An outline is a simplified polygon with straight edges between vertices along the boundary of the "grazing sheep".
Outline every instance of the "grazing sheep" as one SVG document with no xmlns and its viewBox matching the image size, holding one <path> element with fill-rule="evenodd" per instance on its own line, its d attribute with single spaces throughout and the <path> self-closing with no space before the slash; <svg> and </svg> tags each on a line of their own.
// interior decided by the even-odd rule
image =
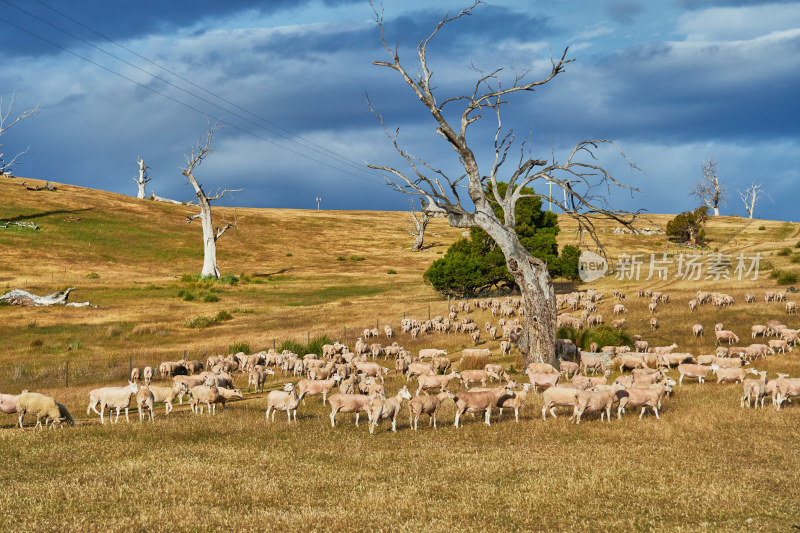
<svg viewBox="0 0 800 533">
<path fill-rule="evenodd" d="M 327 396 L 335 385 L 341 380 L 340 374 L 334 374 L 334 376 L 327 380 L 315 380 L 305 379 L 298 382 L 297 389 L 299 392 L 299 398 L 305 405 L 305 396 L 310 396 L 322 394 L 322 400 L 323 406 L 326 402 Z"/>
<path fill-rule="evenodd" d="M 370 422 L 371 413 L 369 409 L 369 404 L 373 397 L 361 394 L 349 394 L 337 393 L 332 395 L 328 398 L 328 402 L 331 407 L 331 411 L 330 418 L 332 427 L 335 427 L 335 417 L 339 412 L 346 413 L 356 412 L 355 425 L 358 426 L 359 418 L 362 411 L 366 413 Z"/>
<path fill-rule="evenodd" d="M 168 416 L 173 409 L 173 403 L 176 397 L 181 396 L 188 393 L 188 389 L 184 383 L 173 383 L 172 387 L 151 386 L 147 386 L 153 395 L 153 403 L 165 402 L 165 414 Z"/>
<path fill-rule="evenodd" d="M 537 393 L 537 387 L 541 387 L 545 389 L 556 386 L 561 376 L 559 373 L 542 373 L 529 371 L 525 373 L 528 375 L 530 381 L 529 385 L 533 386 L 534 393 Z"/>
<path fill-rule="evenodd" d="M 785 305 L 786 313 L 789 314 L 796 314 L 797 312 L 797 307 L 796 302 L 792 301 L 787 301 Z"/>
<path fill-rule="evenodd" d="M 692 332 L 695 337 L 698 337 L 703 335 L 703 326 L 700 324 L 696 324 L 692 326 Z"/>
<path fill-rule="evenodd" d="M 262 370 L 257 370 L 251 371 L 248 375 L 248 392 L 250 392 L 252 386 L 254 391 L 259 392 L 263 392 L 266 381 L 269 375 L 274 375 L 274 370 L 267 368 Z"/>
<path fill-rule="evenodd" d="M 601 412 L 601 423 L 604 417 L 611 421 L 611 409 L 614 403 L 618 401 L 617 393 L 622 390 L 625 390 L 623 385 L 617 384 L 606 390 L 598 390 L 596 389 L 583 391 L 579 391 L 575 398 L 574 409 L 573 413 L 576 419 L 576 424 L 579 424 L 583 414 L 587 412 Z"/>
<path fill-rule="evenodd" d="M 554 409 L 556 407 L 574 407 L 577 395 L 581 389 L 573 385 L 562 384 L 558 386 L 549 388 L 543 392 L 543 405 L 542 412 L 543 420 L 546 420 L 546 414 L 548 410 L 553 418 L 557 418 Z"/>
<path fill-rule="evenodd" d="M 442 389 L 440 390 L 445 391 L 451 379 L 460 379 L 461 377 L 458 371 L 454 370 L 448 374 L 442 375 L 422 375 L 418 376 L 418 388 L 416 392 L 417 397 L 422 390 L 427 396 L 427 391 L 431 389 Z"/>
<path fill-rule="evenodd" d="M 136 395 L 139 389 L 137 384 L 130 381 L 127 387 L 107 387 L 96 389 L 90 391 L 90 401 L 86 411 L 88 415 L 92 410 L 101 416 L 101 424 L 104 424 L 104 413 L 106 408 L 112 409 L 116 409 L 116 417 L 114 422 L 118 423 L 121 408 L 125 410 L 125 414 L 126 422 L 129 422 L 129 408 L 131 400 L 131 395 Z M 99 403 L 101 410 L 97 411 L 96 407 Z"/>
<path fill-rule="evenodd" d="M 723 340 L 727 340 L 730 345 L 734 342 L 739 342 L 740 338 L 731 331 L 725 330 L 715 330 L 716 339 L 715 344 L 719 344 Z"/>
<path fill-rule="evenodd" d="M 682 385 L 683 378 L 698 378 L 699 383 L 703 383 L 707 375 L 711 370 L 710 366 L 699 365 L 695 364 L 678 364 L 678 370 L 680 374 L 679 385 Z"/>
<path fill-rule="evenodd" d="M 143 371 L 143 380 L 145 384 L 145 385 L 149 385 L 151 383 L 153 376 L 153 371 L 152 367 L 148 366 L 146 366 Z"/>
<path fill-rule="evenodd" d="M 654 317 L 649 320 L 651 329 L 654 331 L 658 329 L 659 326 L 658 319 Z"/>
<path fill-rule="evenodd" d="M 747 407 L 750 408 L 751 404 L 751 400 L 755 400 L 755 408 L 758 408 L 759 404 L 759 400 L 761 400 L 761 407 L 763 408 L 764 399 L 766 398 L 766 379 L 767 371 L 758 372 L 754 368 L 752 372 L 759 376 L 759 379 L 748 379 L 742 380 L 743 391 L 743 395 L 740 402 L 740 407 L 744 408 L 745 400 L 747 403 Z"/>
<path fill-rule="evenodd" d="M 25 414 L 30 414 L 35 416 L 37 421 L 35 428 L 43 429 L 42 420 L 44 418 L 46 426 L 49 420 L 56 421 L 61 419 L 61 411 L 53 398 L 42 394 L 24 391 L 17 397 L 17 406 L 18 424 L 20 428 L 24 427 L 23 422 Z M 71 420 L 70 416 L 67 420 Z"/>
<path fill-rule="evenodd" d="M 146 385 L 137 391 L 136 396 L 137 408 L 139 413 L 140 423 L 142 422 L 145 416 L 144 412 L 145 408 L 149 410 L 149 418 L 152 423 L 154 420 L 154 404 L 155 402 L 154 395 Z"/>
<path fill-rule="evenodd" d="M 0 412 L 7 414 L 13 414 L 17 412 L 17 402 L 20 395 L 0 394 Z"/>
<path fill-rule="evenodd" d="M 570 375 L 574 375 L 579 372 L 579 364 L 571 361 L 565 361 L 561 360 L 559 365 L 561 374 L 566 378 L 570 378 Z"/>
<path fill-rule="evenodd" d="M 266 420 L 270 422 L 270 412 L 272 409 L 272 420 L 274 423 L 275 411 L 286 411 L 288 423 L 292 422 L 292 414 L 296 423 L 296 418 L 297 408 L 299 404 L 299 399 L 293 383 L 285 383 L 283 390 L 278 390 L 272 391 L 268 394 L 267 401 Z"/>
<path fill-rule="evenodd" d="M 518 424 L 519 420 L 518 414 L 520 408 L 525 401 L 531 384 L 524 384 L 522 391 L 513 391 L 511 395 L 502 395 L 498 401 L 499 415 L 502 419 L 502 410 L 505 408 L 509 408 L 514 409 L 515 420 Z"/>
<path fill-rule="evenodd" d="M 460 428 L 460 419 L 461 415 L 467 412 L 473 413 L 483 411 L 485 411 L 485 424 L 490 426 L 491 409 L 497 405 L 499 400 L 503 395 L 507 395 L 513 388 L 509 383 L 504 386 L 500 387 L 493 391 L 469 391 L 456 394 L 455 400 L 456 406 L 454 426 Z"/>
<path fill-rule="evenodd" d="M 217 384 L 213 379 L 207 379 L 202 386 L 201 384 L 190 389 L 190 403 L 192 410 L 195 414 L 202 414 L 203 410 L 203 403 L 207 406 L 209 416 L 215 415 L 215 410 L 216 404 L 222 401 L 222 397 Z"/>
<path fill-rule="evenodd" d="M 69 426 L 74 426 L 75 423 L 73 418 L 67 409 L 62 403 L 56 402 L 60 414 L 59 418 L 49 418 L 49 421 L 51 429 L 55 429 L 56 423 L 60 429 L 62 423 L 66 421 Z"/>
<path fill-rule="evenodd" d="M 434 429 L 437 429 L 437 415 L 443 401 L 447 399 L 454 399 L 455 395 L 448 390 L 444 390 L 437 395 L 433 396 L 418 396 L 411 399 L 409 403 L 409 417 L 413 430 L 417 431 L 418 420 L 421 414 L 429 414 L 429 426 L 432 425 Z"/>
<path fill-rule="evenodd" d="M 716 364 L 712 364 L 711 369 L 717 376 L 717 383 L 731 383 L 742 382 L 747 374 L 750 373 L 758 375 L 758 371 L 754 369 L 734 368 L 723 368 Z"/>
<path fill-rule="evenodd" d="M 392 419 L 392 431 L 396 433 L 396 422 L 397 416 L 401 410 L 403 401 L 411 399 L 411 394 L 405 386 L 398 391 L 396 396 L 387 399 L 377 398 L 371 400 L 368 407 L 370 412 L 371 423 L 369 427 L 370 434 L 374 434 L 374 429 L 381 419 Z"/>
<path fill-rule="evenodd" d="M 489 373 L 485 370 L 463 370 L 460 374 L 460 378 L 464 387 L 468 387 L 470 383 L 475 382 L 480 382 L 482 387 L 486 387 L 486 383 L 489 378 Z"/>
</svg>

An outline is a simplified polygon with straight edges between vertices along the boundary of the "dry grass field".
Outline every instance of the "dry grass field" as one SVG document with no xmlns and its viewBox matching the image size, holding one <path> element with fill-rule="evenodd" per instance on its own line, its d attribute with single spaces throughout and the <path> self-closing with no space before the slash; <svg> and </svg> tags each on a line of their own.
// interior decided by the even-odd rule
<svg viewBox="0 0 800 533">
<path fill-rule="evenodd" d="M 202 265 L 201 229 L 184 221 L 192 206 L 170 206 L 60 184 L 57 191 L 27 191 L 17 180 L 2 179 L 0 219 L 34 221 L 41 230 L 0 229 L 0 292 L 19 287 L 41 295 L 75 285 L 71 301 L 91 301 L 98 309 L 0 307 L 0 393 L 16 393 L 26 388 L 50 394 L 68 406 L 77 426 L 57 431 L 13 430 L 14 417 L 0 414 L 0 531 L 393 530 L 547 530 L 788 531 L 800 527 L 799 405 L 750 411 L 739 407 L 740 385 L 688 382 L 665 403 L 661 419 L 631 413 L 608 424 L 589 414 L 578 427 L 563 417 L 541 421 L 541 396 L 530 395 L 517 424 L 508 413 L 488 427 L 467 415 L 463 428 L 453 429 L 453 403 L 446 403 L 436 432 L 421 420 L 419 433 L 409 430 L 407 412 L 400 415 L 396 434 L 384 420 L 372 435 L 349 414 L 340 415 L 333 429 L 319 397 L 309 398 L 292 425 L 279 413 L 274 424 L 264 421 L 265 394 L 250 393 L 214 416 L 193 416 L 183 405 L 167 418 L 157 405 L 155 424 L 140 424 L 134 408 L 131 423 L 99 425 L 96 415 L 86 416 L 87 392 L 95 386 L 125 383 L 130 362 L 140 367 L 166 360 L 224 353 L 235 343 L 248 343 L 254 351 L 322 335 L 352 343 L 359 332 L 378 323 L 398 328 L 402 316 L 421 318 L 444 313 L 448 303 L 422 282 L 422 271 L 461 234 L 439 219 L 429 226 L 427 253 L 410 253 L 405 213 L 237 209 L 239 229 L 219 242 L 219 269 L 240 279 L 235 285 L 190 281 Z M 628 291 L 628 333 L 640 333 L 653 346 L 677 342 L 682 352 L 712 353 L 714 323 L 722 322 L 750 344 L 749 326 L 775 318 L 797 328 L 800 318 L 786 315 L 782 303 L 744 304 L 744 293 L 780 288 L 763 265 L 758 281 L 686 281 L 674 278 L 646 281 L 647 263 L 640 281 L 618 281 L 612 275 L 589 285 L 607 294 L 616 287 Z M 760 255 L 775 269 L 800 273 L 799 225 L 719 216 L 709 223 L 709 253 Z M 617 235 L 607 225 L 601 235 L 610 259 L 629 253 L 664 253 L 664 236 Z M 471 340 L 462 334 L 396 338 L 406 348 L 441 347 L 455 360 Z M 737 304 L 722 310 L 707 305 L 691 315 L 686 304 L 698 288 L 732 294 Z M 638 288 L 669 291 L 673 301 L 659 308 L 660 329 L 651 332 L 646 300 L 635 297 Z M 789 352 L 755 362 L 756 368 L 800 376 L 800 359 Z M 187 328 L 186 319 L 215 315 L 224 310 L 233 318 L 204 329 Z M 563 219 L 559 244 L 578 243 L 573 225 Z M 390 396 L 406 382 L 392 371 L 386 382 Z M 708 335 L 694 340 L 690 328 L 703 323 Z M 612 301 L 609 297 L 598 309 L 610 322 Z M 514 352 L 500 363 L 520 369 Z M 475 312 L 478 324 L 494 319 L 486 312 Z M 65 388 L 65 363 L 70 362 L 69 388 Z M 670 217 L 657 214 L 652 218 L 662 226 Z M 269 384 L 275 387 L 290 379 L 277 376 Z M 496 340 L 480 343 L 498 353 Z M 668 254 L 689 253 L 670 244 Z"/>
</svg>

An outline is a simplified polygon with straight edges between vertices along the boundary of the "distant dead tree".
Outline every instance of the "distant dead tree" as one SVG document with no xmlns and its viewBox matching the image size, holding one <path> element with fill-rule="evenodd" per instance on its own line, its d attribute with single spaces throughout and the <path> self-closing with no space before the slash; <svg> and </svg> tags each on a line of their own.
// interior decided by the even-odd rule
<svg viewBox="0 0 800 533">
<path fill-rule="evenodd" d="M 412 201 L 411 204 L 411 212 L 410 210 L 411 220 L 407 231 L 414 237 L 414 242 L 411 249 L 413 251 L 421 251 L 423 248 L 424 237 L 427 226 L 432 217 L 430 213 L 423 211 L 418 211 Z"/>
<path fill-rule="evenodd" d="M 771 199 L 771 196 L 764 191 L 761 184 L 757 184 L 751 183 L 751 185 L 743 191 L 737 189 L 740 198 L 744 205 L 750 219 L 753 218 L 755 207 L 762 197 L 766 197 Z"/>
<path fill-rule="evenodd" d="M 191 154 L 186 156 L 186 166 L 182 171 L 194 188 L 201 212 L 186 218 L 188 223 L 200 218 L 203 230 L 204 252 L 204 263 L 201 275 L 205 277 L 212 277 L 216 279 L 220 277 L 220 272 L 217 266 L 216 249 L 216 241 L 224 235 L 228 230 L 237 228 L 236 218 L 231 222 L 224 219 L 225 225 L 221 227 L 214 227 L 212 221 L 211 202 L 219 199 L 233 192 L 238 192 L 242 189 L 218 189 L 214 195 L 208 196 L 204 191 L 201 185 L 194 176 L 194 170 L 213 152 L 212 145 L 214 133 L 221 126 L 215 125 L 208 128 L 205 143 L 199 142 L 193 148 Z"/>
<path fill-rule="evenodd" d="M 690 195 L 700 199 L 708 208 L 713 209 L 715 216 L 719 216 L 719 206 L 728 201 L 725 189 L 717 174 L 717 167 L 718 163 L 713 157 L 709 157 L 702 165 L 702 177 L 694 184 L 690 190 Z"/>
<path fill-rule="evenodd" d="M 389 57 L 388 61 L 372 61 L 375 65 L 395 70 L 436 122 L 436 131 L 454 151 L 463 174 L 451 175 L 403 149 L 398 142 L 399 130 L 390 132 L 380 113 L 376 111 L 367 96 L 367 103 L 380 122 L 396 150 L 408 165 L 408 171 L 384 165 L 367 164 L 371 168 L 385 172 L 388 184 L 398 191 L 424 199 L 423 212 L 447 216 L 451 226 L 460 228 L 479 227 L 488 233 L 504 253 L 507 266 L 520 289 L 525 320 L 517 344 L 527 363 L 542 360 L 558 366 L 555 347 L 557 308 L 554 287 L 545 262 L 531 255 L 521 242 L 516 232 L 515 208 L 520 197 L 536 197 L 550 202 L 546 193 L 548 182 L 563 189 L 565 198 L 563 203 L 555 198 L 551 200 L 600 246 L 594 224 L 599 217 L 610 218 L 630 228 L 638 214 L 609 209 L 603 194 L 611 186 L 630 191 L 637 190 L 619 182 L 602 167 L 594 162 L 599 146 L 610 146 L 620 153 L 632 167 L 637 168 L 614 143 L 607 139 L 581 141 L 574 147 L 563 162 L 532 158 L 532 140 L 529 136 L 521 141 L 518 160 L 505 167 L 515 136 L 513 131 L 503 131 L 500 112 L 512 94 L 533 91 L 556 77 L 572 59 L 566 59 L 567 48 L 558 60 L 551 59 L 551 70 L 541 80 L 524 82 L 525 75 L 514 75 L 506 84 L 501 68 L 485 72 L 473 66 L 476 76 L 475 84 L 462 94 L 440 95 L 431 80 L 433 72 L 429 65 L 427 53 L 429 44 L 443 26 L 470 14 L 482 2 L 478 1 L 454 15 L 444 17 L 427 37 L 417 45 L 417 58 L 409 68 L 399 59 L 398 46 L 391 47 L 386 39 L 382 9 L 371 3 L 383 46 Z M 474 150 L 481 144 L 468 135 L 471 126 L 486 115 L 495 119 L 493 140 L 486 140 L 491 149 L 488 168 L 480 169 Z M 502 180 L 508 184 L 503 195 L 498 185 Z"/>
<path fill-rule="evenodd" d="M 11 98 L 5 110 L 2 97 L 0 97 L 0 138 L 11 128 L 26 118 L 36 115 L 40 109 L 40 104 L 34 107 L 26 110 L 15 117 L 11 117 L 12 109 L 16 99 L 15 95 L 12 94 Z M 0 142 L 0 176 L 11 175 L 14 166 L 18 161 L 18 159 L 28 151 L 29 147 L 25 150 L 13 156 L 10 160 L 6 160 L 3 150 L 3 144 Z"/>
<path fill-rule="evenodd" d="M 146 184 L 152 179 L 147 176 L 147 171 L 150 167 L 146 165 L 141 157 L 137 157 L 137 161 L 139 168 L 138 173 L 138 177 L 134 177 L 133 180 L 138 186 L 138 190 L 137 199 L 146 199 L 146 194 L 145 190 Z"/>
</svg>

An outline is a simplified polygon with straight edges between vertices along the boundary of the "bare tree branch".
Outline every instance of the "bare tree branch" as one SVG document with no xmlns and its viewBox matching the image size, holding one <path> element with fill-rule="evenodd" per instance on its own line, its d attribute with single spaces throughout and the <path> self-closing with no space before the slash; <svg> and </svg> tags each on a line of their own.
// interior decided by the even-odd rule
<svg viewBox="0 0 800 533">
<path fill-rule="evenodd" d="M 768 197 L 772 201 L 772 197 L 763 190 L 762 184 L 757 184 L 751 183 L 751 185 L 743 191 L 737 189 L 740 198 L 744 205 L 750 219 L 752 219 L 754 214 L 755 208 L 758 202 L 764 197 Z"/>
<path fill-rule="evenodd" d="M 717 167 L 718 163 L 713 156 L 703 162 L 702 169 L 702 177 L 690 188 L 690 196 L 696 197 L 708 207 L 713 210 L 715 215 L 719 216 L 719 208 L 721 204 L 727 203 L 728 199 L 724 187 L 717 174 Z"/>
<path fill-rule="evenodd" d="M 15 117 L 11 115 L 13 106 L 16 100 L 16 95 L 12 94 L 11 98 L 4 112 L 3 107 L 3 100 L 0 96 L 0 138 L 4 134 L 11 128 L 23 120 L 39 113 L 41 106 L 39 105 L 24 111 Z M 30 147 L 15 155 L 8 162 L 4 158 L 3 146 L 0 142 L 0 176 L 10 174 L 15 164 L 18 164 L 18 158 L 28 152 Z"/>
</svg>

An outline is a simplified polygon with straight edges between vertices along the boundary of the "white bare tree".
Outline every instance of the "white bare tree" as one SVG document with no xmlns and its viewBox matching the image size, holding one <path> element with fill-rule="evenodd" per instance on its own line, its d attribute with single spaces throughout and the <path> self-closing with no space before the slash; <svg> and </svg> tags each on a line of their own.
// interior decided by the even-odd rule
<svg viewBox="0 0 800 533">
<path fill-rule="evenodd" d="M 702 169 L 702 177 L 694 184 L 690 190 L 690 195 L 700 199 L 708 208 L 713 209 L 715 216 L 719 216 L 719 208 L 721 204 L 727 203 L 728 199 L 724 187 L 717 174 L 717 167 L 718 163 L 713 156 L 703 162 Z"/>
<path fill-rule="evenodd" d="M 737 189 L 740 198 L 744 205 L 750 219 L 753 218 L 755 208 L 758 202 L 764 197 L 771 199 L 771 196 L 763 190 L 762 184 L 757 184 L 751 183 L 751 185 L 743 191 Z"/>
<path fill-rule="evenodd" d="M 152 179 L 147 176 L 147 171 L 150 167 L 146 165 L 141 157 L 137 157 L 137 161 L 139 168 L 138 173 L 138 177 L 134 177 L 133 181 L 137 184 L 138 188 L 137 199 L 146 199 L 146 194 L 145 190 L 146 184 Z"/>
<path fill-rule="evenodd" d="M 201 212 L 186 218 L 188 223 L 200 218 L 203 231 L 204 253 L 204 262 L 201 276 L 219 278 L 220 274 L 217 264 L 216 243 L 228 230 L 237 228 L 236 215 L 231 223 L 223 218 L 225 224 L 221 227 L 214 227 L 212 221 L 211 202 L 243 189 L 218 189 L 214 195 L 208 196 L 194 175 L 194 170 L 213 152 L 212 145 L 214 133 L 221 127 L 215 124 L 208 129 L 205 143 L 199 142 L 192 149 L 191 154 L 186 156 L 186 167 L 181 171 L 195 190 L 196 195 Z"/>
<path fill-rule="evenodd" d="M 16 116 L 12 116 L 12 111 L 16 98 L 13 93 L 7 106 L 4 111 L 4 103 L 2 97 L 0 97 L 0 138 L 11 128 L 23 120 L 37 114 L 40 109 L 40 104 L 34 107 L 26 110 Z M 0 176 L 7 175 L 11 175 L 14 166 L 18 161 L 18 159 L 28 151 L 29 147 L 7 160 L 3 150 L 3 145 L 0 141 Z"/>
<path fill-rule="evenodd" d="M 563 162 L 532 158 L 531 137 L 522 140 L 516 162 L 509 162 L 509 152 L 515 139 L 514 131 L 503 131 L 500 112 L 513 94 L 533 91 L 559 75 L 572 60 L 566 57 L 567 49 L 558 60 L 551 59 L 551 71 L 538 81 L 524 81 L 524 75 L 514 75 L 508 84 L 504 83 L 502 67 L 486 73 L 472 66 L 477 80 L 467 93 L 440 97 L 431 82 L 433 72 L 428 62 L 427 51 L 432 40 L 443 26 L 471 14 L 481 2 L 477 0 L 473 5 L 441 20 L 428 37 L 417 45 L 417 57 L 409 69 L 400 61 L 398 46 L 392 47 L 386 41 L 382 8 L 372 5 L 382 44 L 389 57 L 388 61 L 373 61 L 375 65 L 395 70 L 436 122 L 436 131 L 454 151 L 463 172 L 460 176 L 453 176 L 404 150 L 398 142 L 399 130 L 389 131 L 381 115 L 367 102 L 380 121 L 398 153 L 404 158 L 409 168 L 405 171 L 389 166 L 371 164 L 367 166 L 386 172 L 387 182 L 398 191 L 421 197 L 425 201 L 424 211 L 448 217 L 451 226 L 460 228 L 479 227 L 488 233 L 504 253 L 507 266 L 520 290 L 525 321 L 516 343 L 527 363 L 542 360 L 558 365 L 555 349 L 557 308 L 554 288 L 545 262 L 531 255 L 521 243 L 516 232 L 515 207 L 521 197 L 537 197 L 549 201 L 549 195 L 522 189 L 540 182 L 542 191 L 549 182 L 563 189 L 565 201 L 551 200 L 600 246 L 595 229 L 597 217 L 608 217 L 630 228 L 637 214 L 609 209 L 605 196 L 597 191 L 618 187 L 630 192 L 636 190 L 619 182 L 594 160 L 597 150 L 602 144 L 614 147 L 634 169 L 634 164 L 608 139 L 582 141 L 573 147 Z M 472 125 L 483 118 L 485 113 L 496 121 L 490 153 L 491 165 L 481 171 L 474 150 L 479 143 L 468 137 Z M 508 182 L 505 194 L 500 194 L 499 181 Z M 501 207 L 502 217 L 496 216 L 492 201 Z"/>
<path fill-rule="evenodd" d="M 413 251 L 421 251 L 423 247 L 425 233 L 428 224 L 432 216 L 429 212 L 423 211 L 421 212 L 416 209 L 413 201 L 412 200 L 410 213 L 411 219 L 409 222 L 408 231 L 414 238 L 414 242 L 411 249 Z"/>
</svg>

